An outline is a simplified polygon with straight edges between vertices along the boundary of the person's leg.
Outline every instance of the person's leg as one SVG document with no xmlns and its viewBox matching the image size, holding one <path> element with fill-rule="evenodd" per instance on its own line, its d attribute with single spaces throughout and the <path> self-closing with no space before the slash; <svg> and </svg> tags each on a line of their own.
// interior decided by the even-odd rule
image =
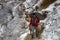
<svg viewBox="0 0 60 40">
<path fill-rule="evenodd" d="M 39 32 L 36 26 L 36 37 L 39 37 Z"/>
<path fill-rule="evenodd" d="M 32 26 L 32 38 L 34 38 L 34 26 Z"/>
<path fill-rule="evenodd" d="M 40 33 L 37 27 L 36 28 L 36 36 L 39 40 L 40 38 Z"/>
</svg>

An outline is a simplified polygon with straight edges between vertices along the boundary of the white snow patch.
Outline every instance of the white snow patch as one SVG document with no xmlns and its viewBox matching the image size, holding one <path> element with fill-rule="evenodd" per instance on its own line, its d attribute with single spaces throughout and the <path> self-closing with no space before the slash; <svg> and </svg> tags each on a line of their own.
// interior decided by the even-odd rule
<svg viewBox="0 0 60 40">
<path fill-rule="evenodd" d="M 20 36 L 20 40 L 24 40 L 27 35 L 31 33 L 30 32 L 28 28 L 27 30 L 28 31 Z"/>
</svg>

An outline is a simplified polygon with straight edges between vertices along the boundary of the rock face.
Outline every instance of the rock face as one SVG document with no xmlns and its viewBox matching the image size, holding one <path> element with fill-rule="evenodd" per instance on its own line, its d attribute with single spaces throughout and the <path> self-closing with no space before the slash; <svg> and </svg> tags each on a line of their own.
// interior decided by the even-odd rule
<svg viewBox="0 0 60 40">
<path fill-rule="evenodd" d="M 27 0 L 23 3 L 26 8 L 27 8 L 26 11 L 30 12 L 35 10 L 35 7 L 38 6 L 39 7 L 38 10 L 39 11 L 46 8 L 51 4 L 57 0 Z"/>
<path fill-rule="evenodd" d="M 22 4 L 26 7 L 26 11 L 30 12 L 34 10 L 35 8 L 35 4 L 38 3 L 39 0 L 27 0 Z"/>
<path fill-rule="evenodd" d="M 22 13 L 24 13 L 20 6 L 19 6 L 21 2 L 17 1 L 18 2 L 12 1 L 9 2 L 1 4 L 3 5 L 3 7 L 0 11 L 0 40 L 20 40 L 20 35 L 24 32 L 26 32 L 23 30 L 27 30 L 23 28 L 27 25 L 27 24 L 24 17 L 26 16 Z"/>
<path fill-rule="evenodd" d="M 56 10 L 55 12 L 51 12 L 50 14 L 51 15 L 47 17 L 45 24 L 45 28 L 43 34 L 43 36 L 44 40 L 60 40 L 60 20 L 59 22 L 60 18 L 60 12 L 59 14 L 60 10 L 60 8 L 59 10 L 60 6 L 58 6 L 57 5 Z M 60 1 L 59 0 L 59 2 L 60 2 Z M 58 2 L 57 1 L 57 3 L 58 3 Z M 54 5 L 53 4 L 53 6 L 54 6 Z M 52 9 L 51 8 L 51 10 L 52 10 Z M 56 13 L 56 11 L 57 11 L 57 12 Z"/>
</svg>

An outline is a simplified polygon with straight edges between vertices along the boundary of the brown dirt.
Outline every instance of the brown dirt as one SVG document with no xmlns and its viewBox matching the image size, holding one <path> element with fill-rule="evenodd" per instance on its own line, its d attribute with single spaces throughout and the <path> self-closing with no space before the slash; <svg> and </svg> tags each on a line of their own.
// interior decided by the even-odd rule
<svg viewBox="0 0 60 40">
<path fill-rule="evenodd" d="M 41 10 L 46 8 L 51 4 L 57 0 L 43 0 L 43 2 L 39 8 L 38 10 Z"/>
<path fill-rule="evenodd" d="M 36 38 L 34 34 L 34 38 L 32 39 L 31 39 L 31 35 L 29 34 L 28 34 L 25 39 L 26 40 L 39 40 L 43 40 L 41 35 L 40 39 Z"/>
</svg>

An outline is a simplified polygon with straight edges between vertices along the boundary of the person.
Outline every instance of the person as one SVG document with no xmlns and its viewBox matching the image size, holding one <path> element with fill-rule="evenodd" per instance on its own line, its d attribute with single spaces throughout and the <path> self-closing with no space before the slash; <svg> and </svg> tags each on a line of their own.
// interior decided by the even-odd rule
<svg viewBox="0 0 60 40">
<path fill-rule="evenodd" d="M 39 34 L 38 28 L 39 20 L 35 14 L 36 13 L 33 13 L 32 18 L 31 18 L 29 26 L 32 27 L 32 31 L 31 35 L 32 33 L 32 38 L 34 38 L 34 30 L 36 30 L 36 37 L 38 37 L 38 32 Z"/>
<path fill-rule="evenodd" d="M 39 8 L 37 5 L 35 8 L 35 10 L 36 12 Z"/>
<path fill-rule="evenodd" d="M 53 9 L 53 14 L 57 14 L 57 10 L 55 6 Z"/>
</svg>

